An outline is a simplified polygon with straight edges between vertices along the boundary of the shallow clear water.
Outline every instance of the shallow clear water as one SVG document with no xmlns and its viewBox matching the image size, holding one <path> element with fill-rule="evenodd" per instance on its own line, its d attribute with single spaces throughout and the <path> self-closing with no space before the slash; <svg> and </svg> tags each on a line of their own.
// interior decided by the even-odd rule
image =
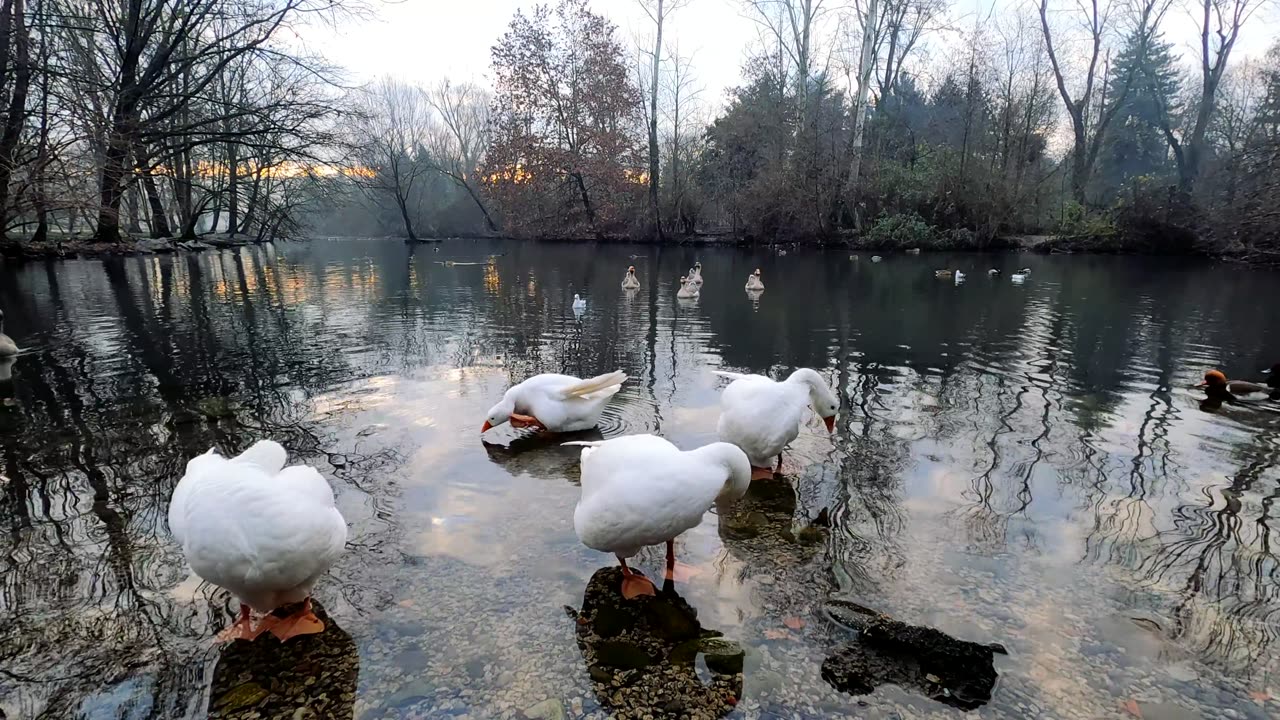
<svg viewBox="0 0 1280 720">
<path fill-rule="evenodd" d="M 1280 715 L 1280 588 L 1273 516 L 1280 493 L 1280 403 L 1205 409 L 1192 386 L 1211 365 L 1250 379 L 1280 358 L 1270 310 L 1280 298 L 1280 272 L 1107 257 L 930 254 L 854 260 L 845 253 L 456 241 L 410 250 L 395 241 L 338 240 L 176 256 L 0 265 L 0 300 L 11 336 L 34 351 L 15 361 L 0 393 L 0 717 L 175 718 L 236 714 L 249 687 L 315 700 L 315 717 L 510 717 L 552 699 L 571 717 L 667 715 L 752 717 L 950 717 L 960 712 L 907 687 L 885 685 L 860 698 L 837 691 L 821 679 L 822 660 L 857 639 L 828 609 L 842 599 L 973 642 L 1003 644 L 998 683 L 979 717 L 1264 717 Z M 710 514 L 678 543 L 680 558 L 700 571 L 675 589 L 704 625 L 747 648 L 737 705 L 697 708 L 626 694 L 622 707 L 591 681 L 570 611 L 582 608 L 589 578 L 612 559 L 579 545 L 572 528 L 578 453 L 500 428 L 479 437 L 485 412 L 511 382 L 543 370 L 587 376 L 621 367 L 631 378 L 604 418 L 603 435 L 658 432 L 686 449 L 714 440 L 720 368 L 781 375 L 803 365 L 820 369 L 844 401 L 834 436 L 812 418 L 787 456 L 783 483 L 756 490 L 733 515 Z M 216 648 L 209 639 L 233 618 L 231 598 L 190 576 L 164 522 L 168 498 L 188 458 L 213 446 L 236 453 L 261 436 L 274 438 L 330 478 L 352 529 L 348 552 L 316 591 L 335 624 L 330 642 L 292 648 L 287 672 L 268 668 L 271 652 Z M 697 258 L 705 264 L 702 298 L 676 301 L 676 277 Z M 644 287 L 627 295 L 618 286 L 626 265 L 636 265 Z M 971 272 L 962 286 L 932 277 L 941 265 Z M 767 290 L 752 299 L 742 283 L 760 266 Z M 660 549 L 636 559 L 650 575 L 661 570 Z M 569 306 L 576 291 L 590 303 L 579 321 Z M 1034 270 L 1025 286 L 1006 277 L 1024 264 Z M 712 683 L 701 663 L 688 681 Z M 811 525 L 826 508 L 830 529 Z"/>
</svg>

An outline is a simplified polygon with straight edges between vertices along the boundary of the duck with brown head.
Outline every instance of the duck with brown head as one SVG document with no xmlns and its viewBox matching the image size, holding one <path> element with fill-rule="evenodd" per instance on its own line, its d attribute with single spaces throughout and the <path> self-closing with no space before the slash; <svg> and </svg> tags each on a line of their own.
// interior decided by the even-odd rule
<svg viewBox="0 0 1280 720">
<path fill-rule="evenodd" d="M 1255 393 L 1271 393 L 1275 387 L 1247 381 L 1229 380 L 1223 372 L 1214 369 L 1206 372 L 1203 382 L 1196 386 L 1205 389 L 1208 396 L 1224 399 L 1230 399 Z"/>
</svg>

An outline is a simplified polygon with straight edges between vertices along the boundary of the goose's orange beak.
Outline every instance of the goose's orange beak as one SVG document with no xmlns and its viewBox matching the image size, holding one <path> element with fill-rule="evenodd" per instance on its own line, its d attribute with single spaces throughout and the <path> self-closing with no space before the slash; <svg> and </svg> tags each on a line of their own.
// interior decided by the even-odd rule
<svg viewBox="0 0 1280 720">
<path fill-rule="evenodd" d="M 835 422 L 835 416 L 823 418 L 823 419 L 829 432 L 834 432 Z"/>
<path fill-rule="evenodd" d="M 491 423 L 487 421 L 483 424 L 482 429 L 482 431 L 481 429 L 482 434 L 487 431 L 493 427 Z"/>
</svg>

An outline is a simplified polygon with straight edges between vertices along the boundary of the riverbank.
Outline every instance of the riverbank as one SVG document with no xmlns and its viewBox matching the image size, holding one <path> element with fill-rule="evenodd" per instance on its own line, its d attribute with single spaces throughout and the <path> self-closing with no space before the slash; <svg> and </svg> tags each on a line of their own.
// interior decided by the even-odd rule
<svg viewBox="0 0 1280 720">
<path fill-rule="evenodd" d="M 126 238 L 117 243 L 103 243 L 86 236 L 51 236 L 47 240 L 36 242 L 26 239 L 0 239 L 0 257 L 11 259 L 56 259 L 122 256 L 171 253 L 180 251 L 199 252 L 213 249 L 236 247 L 253 244 L 253 240 L 249 236 L 219 234 L 202 236 L 195 240 L 183 240 L 176 238 L 144 239 Z"/>
</svg>

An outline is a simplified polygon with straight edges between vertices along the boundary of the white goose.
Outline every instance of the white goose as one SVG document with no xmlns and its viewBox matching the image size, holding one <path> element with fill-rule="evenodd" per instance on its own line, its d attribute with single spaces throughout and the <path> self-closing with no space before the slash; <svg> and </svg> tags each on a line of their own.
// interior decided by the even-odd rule
<svg viewBox="0 0 1280 720">
<path fill-rule="evenodd" d="M 190 461 L 171 498 L 168 515 L 170 529 L 194 572 L 202 579 L 231 591 L 241 601 L 241 617 L 219 635 L 219 640 L 254 639 L 266 629 L 283 641 L 297 635 L 322 632 L 325 625 L 311 612 L 310 597 L 314 584 L 340 556 L 346 544 L 347 528 L 328 482 L 311 466 L 297 465 L 286 468 L 287 452 L 278 443 L 263 439 L 235 458 L 225 458 L 213 450 Z M 287 618 L 265 617 L 256 629 L 250 624 L 250 609 L 263 613 L 304 600 L 302 608 Z"/>
<path fill-rule="evenodd" d="M 1028 268 L 1023 268 L 1010 276 L 1011 281 L 1015 283 L 1022 283 L 1030 277 L 1032 271 Z"/>
<path fill-rule="evenodd" d="M 583 300 L 579 294 L 575 294 L 572 305 L 574 312 L 579 314 L 586 311 L 587 304 L 584 298 Z"/>
<path fill-rule="evenodd" d="M 732 444 L 720 442 L 689 451 L 681 451 L 674 444 L 654 435 L 635 435 L 602 441 L 565 443 L 585 446 L 581 456 L 581 495 L 574 514 L 574 528 L 581 541 L 590 548 L 615 554 L 623 570 L 622 594 L 626 598 L 655 594 L 654 583 L 627 568 L 626 559 L 633 556 L 644 546 L 667 543 L 666 578 L 675 580 L 674 538 L 699 524 L 708 509 L 736 502 L 748 491 L 752 472 L 746 455 Z"/>
<path fill-rule="evenodd" d="M 697 299 L 700 294 L 700 290 L 696 284 L 688 280 L 688 276 L 681 276 L 680 281 L 680 288 L 677 292 L 677 298 L 682 299 Z"/>
<path fill-rule="evenodd" d="M 692 268 L 688 276 L 690 282 L 695 283 L 700 288 L 703 284 L 703 279 L 701 274 L 702 266 L 700 262 L 696 262 L 694 268 Z"/>
<path fill-rule="evenodd" d="M 501 401 L 490 409 L 481 433 L 507 422 L 518 428 L 532 427 L 553 432 L 576 432 L 595 428 L 609 399 L 620 390 L 621 384 L 627 380 L 627 374 L 616 371 L 585 380 L 566 375 L 546 373 L 529 378 L 507 390 Z"/>
<path fill-rule="evenodd" d="M 715 374 L 733 380 L 721 394 L 721 413 L 718 424 L 719 439 L 740 447 L 750 459 L 754 479 L 772 478 L 775 472 L 770 469 L 774 456 L 778 458 L 778 469 L 781 469 L 781 454 L 785 447 L 797 438 L 805 407 L 811 406 L 824 421 L 829 431 L 833 432 L 839 401 L 820 375 L 812 369 L 802 368 L 792 373 L 785 381 L 777 382 L 765 376 L 716 371 Z"/>
<path fill-rule="evenodd" d="M 621 285 L 623 289 L 638 289 L 641 285 L 635 274 L 635 266 L 629 266 L 623 280 Z"/>
<path fill-rule="evenodd" d="M 756 269 L 754 273 L 748 276 L 745 287 L 745 289 L 749 291 L 758 290 L 764 290 L 764 285 L 761 279 L 761 273 L 760 269 Z"/>
<path fill-rule="evenodd" d="M 15 341 L 3 332 L 4 314 L 0 309 L 0 357 L 8 357 L 18 355 L 19 349 Z"/>
</svg>

